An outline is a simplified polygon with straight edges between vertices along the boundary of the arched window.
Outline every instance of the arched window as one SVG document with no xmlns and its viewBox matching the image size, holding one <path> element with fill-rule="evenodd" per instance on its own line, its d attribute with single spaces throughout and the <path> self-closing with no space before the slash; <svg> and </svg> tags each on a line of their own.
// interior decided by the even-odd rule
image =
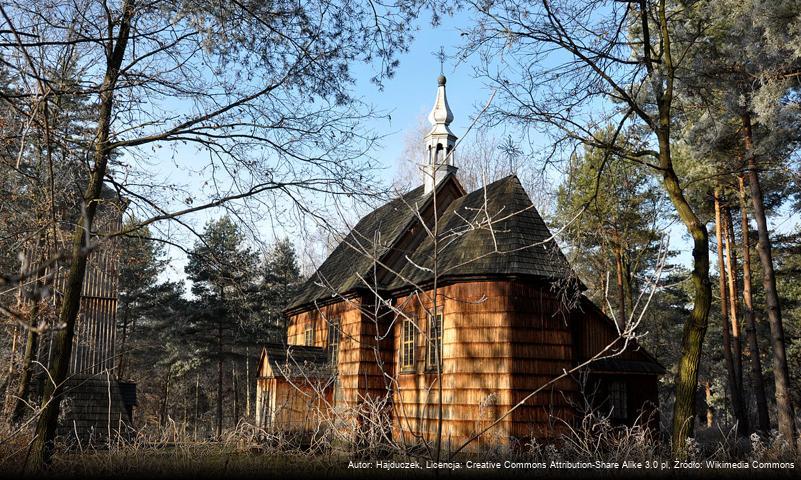
<svg viewBox="0 0 801 480">
<path fill-rule="evenodd" d="M 437 143 L 436 151 L 435 164 L 439 164 L 443 162 L 444 158 L 444 150 L 442 144 Z"/>
</svg>

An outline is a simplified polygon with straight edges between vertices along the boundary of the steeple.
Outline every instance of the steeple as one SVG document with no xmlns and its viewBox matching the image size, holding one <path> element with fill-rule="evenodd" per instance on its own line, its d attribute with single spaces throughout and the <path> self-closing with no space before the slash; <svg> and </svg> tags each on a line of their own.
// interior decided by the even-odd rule
<svg viewBox="0 0 801 480">
<path fill-rule="evenodd" d="M 425 146 L 427 154 L 427 164 L 423 166 L 425 193 L 431 192 L 439 181 L 451 173 L 455 173 L 457 169 L 454 165 L 453 152 L 457 138 L 450 129 L 449 126 L 454 117 L 447 101 L 445 85 L 446 85 L 446 77 L 441 74 L 438 78 L 438 88 L 434 106 L 428 118 L 433 127 L 425 137 Z"/>
</svg>

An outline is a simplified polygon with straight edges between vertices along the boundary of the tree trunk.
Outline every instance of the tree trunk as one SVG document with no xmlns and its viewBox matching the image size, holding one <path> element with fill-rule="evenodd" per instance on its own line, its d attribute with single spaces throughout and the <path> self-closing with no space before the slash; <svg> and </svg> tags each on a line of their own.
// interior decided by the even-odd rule
<svg viewBox="0 0 801 480">
<path fill-rule="evenodd" d="M 724 226 L 723 237 L 725 241 L 726 261 L 726 269 L 728 280 L 729 316 L 731 326 L 735 373 L 741 394 L 743 392 L 742 351 L 738 311 L 738 298 L 739 296 L 737 283 L 736 264 L 737 266 L 736 252 L 734 249 L 734 233 L 733 224 L 730 206 L 729 207 L 728 203 L 723 205 L 723 222 Z"/>
<path fill-rule="evenodd" d="M 750 114 L 746 113 L 743 117 L 744 141 L 746 153 L 750 189 L 758 235 L 757 251 L 759 255 L 763 273 L 763 284 L 771 333 L 771 342 L 773 349 L 773 368 L 779 432 L 792 445 L 795 439 L 794 412 L 789 390 L 790 384 L 786 357 L 784 333 L 780 303 L 776 286 L 776 280 L 773 266 L 771 245 L 764 205 L 763 195 L 759 179 L 757 160 L 753 150 L 753 146 Z"/>
<path fill-rule="evenodd" d="M 218 441 L 222 438 L 223 418 L 223 367 L 224 369 L 223 360 L 223 330 L 222 319 L 221 316 L 218 320 L 218 374 L 216 408 L 217 412 L 217 430 L 216 432 Z"/>
<path fill-rule="evenodd" d="M 646 43 L 645 65 L 649 73 L 659 117 L 649 123 L 658 140 L 658 159 L 663 185 L 678 216 L 693 240 L 693 266 L 691 277 L 693 288 L 693 309 L 689 318 L 685 321 L 681 343 L 681 353 L 674 378 L 675 390 L 672 436 L 672 448 L 675 456 L 684 456 L 686 452 L 686 438 L 693 436 L 695 417 L 695 402 L 698 385 L 698 369 L 704 337 L 708 326 L 708 319 L 712 296 L 709 274 L 709 241 L 707 227 L 698 217 L 686 198 L 672 162 L 671 143 L 672 105 L 675 68 L 672 57 L 666 2 L 659 2 L 656 18 L 661 38 L 661 55 L 658 73 L 655 68 L 655 61 L 650 57 L 651 49 L 649 26 L 649 10 L 646 0 L 639 0 L 640 18 Z"/>
<path fill-rule="evenodd" d="M 670 117 L 660 119 L 659 154 L 664 186 L 676 211 L 693 240 L 693 268 L 691 276 L 694 291 L 693 298 L 693 309 L 684 326 L 681 344 L 681 355 L 678 362 L 675 378 L 675 396 L 672 435 L 672 446 L 675 456 L 685 455 L 686 438 L 693 436 L 695 416 L 695 401 L 698 382 L 698 369 L 704 337 L 706 333 L 712 294 L 709 273 L 708 233 L 705 225 L 700 221 L 685 197 L 671 160 L 669 135 Z"/>
<path fill-rule="evenodd" d="M 239 397 L 237 377 L 236 369 L 234 361 L 232 359 L 232 383 L 234 398 L 234 413 L 233 424 L 235 427 L 238 423 L 239 417 Z"/>
<path fill-rule="evenodd" d="M 615 258 L 619 305 L 619 309 L 618 314 L 620 318 L 616 322 L 621 331 L 624 328 L 627 322 L 626 311 L 626 301 L 623 266 L 622 249 L 619 245 L 615 247 Z"/>
<path fill-rule="evenodd" d="M 128 333 L 128 325 L 130 310 L 130 306 L 126 304 L 123 310 L 123 320 L 120 344 L 120 356 L 118 364 L 118 370 L 117 374 L 119 379 L 124 379 L 125 372 L 127 365 L 127 357 L 126 344 Z"/>
<path fill-rule="evenodd" d="M 168 412 L 169 390 L 170 381 L 171 377 L 171 369 L 168 369 L 167 376 L 165 380 L 163 395 L 163 399 L 160 417 L 160 423 L 162 427 L 166 425 L 167 421 Z"/>
<path fill-rule="evenodd" d="M 747 419 L 744 414 L 744 410 L 740 385 L 738 383 L 735 368 L 735 360 L 732 353 L 729 320 L 726 272 L 724 263 L 723 242 L 723 230 L 720 202 L 720 189 L 716 187 L 714 192 L 715 224 L 716 241 L 718 260 L 721 317 L 722 339 L 722 346 L 727 372 L 728 389 L 730 394 L 732 409 L 737 422 L 737 433 L 742 436 L 747 430 Z"/>
<path fill-rule="evenodd" d="M 12 387 L 12 383 L 14 375 L 14 370 L 16 365 L 17 345 L 17 341 L 19 334 L 19 327 L 15 324 L 12 331 L 11 345 L 7 375 L 5 377 L 3 384 L 3 403 L 0 407 L 0 411 L 5 413 L 9 407 Z"/>
<path fill-rule="evenodd" d="M 634 301 L 634 294 L 632 282 L 632 267 L 631 260 L 624 250 L 622 255 L 623 271 L 623 276 L 624 292 L 626 303 L 629 307 L 629 311 L 628 315 L 631 317 L 634 313 L 633 311 L 635 302 Z"/>
<path fill-rule="evenodd" d="M 246 346 L 245 370 L 246 372 L 246 417 L 250 418 L 251 412 L 250 388 L 249 365 L 249 347 Z"/>
<path fill-rule="evenodd" d="M 194 410 L 193 421 L 193 436 L 194 440 L 197 440 L 197 427 L 199 415 L 199 374 L 196 375 L 195 396 Z"/>
<path fill-rule="evenodd" d="M 29 392 L 32 373 L 32 363 L 37 351 L 39 335 L 34 329 L 35 320 L 35 316 L 31 318 L 31 322 L 27 337 L 25 351 L 22 363 L 19 382 L 13 411 L 11 419 L 13 423 L 17 423 L 23 419 L 28 409 L 27 401 Z"/>
<path fill-rule="evenodd" d="M 606 272 L 600 272 L 600 292 L 607 292 L 607 277 L 608 271 Z M 611 314 L 607 310 L 607 302 L 603 301 L 605 302 L 601 302 L 601 309 L 605 316 Z"/>
<path fill-rule="evenodd" d="M 746 334 L 749 346 L 752 383 L 757 407 L 759 430 L 761 434 L 766 435 L 770 430 L 770 424 L 764 378 L 762 370 L 760 351 L 756 327 L 756 321 L 751 290 L 752 286 L 750 261 L 751 257 L 750 244 L 750 227 L 748 217 L 744 175 L 738 176 L 740 206 L 742 219 L 741 227 L 742 233 L 743 279 L 743 295 L 746 325 Z"/>
<path fill-rule="evenodd" d="M 706 412 L 706 423 L 708 428 L 712 428 L 714 424 L 714 409 L 712 406 L 712 396 L 711 385 L 709 381 L 705 381 L 705 402 L 707 407 Z"/>
<path fill-rule="evenodd" d="M 35 293 L 30 300 L 32 300 L 29 316 L 28 329 L 24 354 L 22 360 L 19 382 L 17 386 L 17 391 L 11 418 L 12 423 L 18 423 L 23 419 L 29 407 L 28 402 L 32 373 L 32 366 L 34 358 L 37 356 L 39 340 L 39 335 L 35 329 L 37 325 L 38 312 L 41 300 L 38 293 Z M 33 292 L 38 292 L 42 286 L 41 278 L 37 276 Z M 19 290 L 18 304 L 22 305 L 23 293 L 23 286 Z M 36 250 L 40 249 L 40 242 L 36 242 Z M 26 262 L 23 262 L 23 267 L 27 268 Z"/>
<path fill-rule="evenodd" d="M 53 382 L 46 382 L 43 398 L 43 408 L 37 423 L 27 463 L 34 471 L 39 471 L 49 464 L 53 453 L 53 442 L 56 431 L 63 385 L 67 377 L 73 342 L 76 320 L 80 306 L 80 296 L 87 263 L 87 239 L 91 231 L 107 168 L 109 153 L 110 130 L 116 84 L 128 41 L 132 16 L 134 12 L 133 0 L 125 0 L 122 5 L 123 14 L 118 24 L 119 28 L 115 44 L 112 31 L 109 32 L 108 57 L 104 79 L 100 91 L 100 101 L 98 107 L 98 123 L 93 155 L 94 165 L 84 194 L 82 211 L 72 235 L 71 259 L 70 268 L 65 279 L 60 318 L 64 328 L 54 332 L 53 351 L 50 374 Z"/>
</svg>

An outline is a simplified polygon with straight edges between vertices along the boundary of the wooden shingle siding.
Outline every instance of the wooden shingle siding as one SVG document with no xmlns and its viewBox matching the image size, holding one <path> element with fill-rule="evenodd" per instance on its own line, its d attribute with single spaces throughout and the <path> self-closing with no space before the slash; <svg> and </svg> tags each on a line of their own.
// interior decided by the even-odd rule
<svg viewBox="0 0 801 480">
<path fill-rule="evenodd" d="M 444 429 L 452 439 L 467 439 L 482 427 L 502 414 L 527 395 L 571 367 L 573 349 L 570 328 L 561 315 L 544 314 L 553 311 L 554 300 L 547 286 L 509 281 L 459 283 L 445 287 L 438 292 L 443 315 L 443 365 L 442 370 Z M 429 326 L 425 310 L 417 299 L 400 298 L 397 303 L 403 305 L 415 304 L 410 313 L 417 315 L 421 338 L 417 345 L 415 373 L 399 373 L 393 424 L 398 435 L 411 428 L 413 434 L 431 437 L 437 418 L 438 387 L 436 373 L 426 373 L 423 357 Z M 565 379 L 539 394 L 509 416 L 495 430 L 493 435 L 506 439 L 553 431 L 554 413 L 563 418 L 572 416 L 572 409 L 567 400 L 577 388 L 571 379 Z M 401 321 L 395 324 L 395 352 L 400 351 Z"/>
<path fill-rule="evenodd" d="M 623 352 L 619 352 L 624 345 L 612 320 L 604 315 L 597 307 L 588 300 L 582 298 L 581 309 L 572 313 L 573 318 L 575 343 L 578 360 L 585 360 L 591 358 L 608 345 L 613 345 L 606 355 L 614 354 L 614 360 L 646 362 L 652 366 L 652 373 L 664 373 L 664 368 L 649 354 L 634 341 L 629 344 Z"/>
<path fill-rule="evenodd" d="M 579 392 L 575 377 L 552 380 L 616 338 L 614 326 L 596 309 L 565 311 L 549 284 L 535 280 L 495 280 L 457 283 L 438 288 L 438 309 L 443 315 L 443 428 L 445 439 L 453 444 L 465 441 L 538 389 L 543 389 L 492 428 L 475 447 L 480 448 L 483 442 L 510 444 L 536 436 L 540 440 L 562 434 L 573 420 Z M 334 404 L 354 412 L 365 399 L 391 395 L 392 436 L 403 442 L 434 441 L 438 415 L 438 378 L 435 371 L 426 367 L 426 360 L 432 295 L 430 291 L 394 299 L 395 310 L 376 307 L 370 297 L 353 298 L 292 316 L 289 327 L 289 343 L 304 343 L 306 329 L 314 328 L 316 347 L 326 348 L 328 328 L 325 318 L 338 319 L 342 331 L 337 366 L 340 395 L 332 397 Z M 402 333 L 404 316 L 412 319 L 416 326 L 413 368 L 401 369 Z M 630 398 L 632 405 L 639 405 L 655 396 L 653 377 L 633 376 L 629 391 L 639 392 Z M 642 351 L 630 351 L 618 357 L 624 358 L 653 363 Z"/>
<path fill-rule="evenodd" d="M 326 403 L 330 401 L 330 392 L 319 392 L 316 385 L 311 385 L 307 382 L 301 381 L 288 382 L 284 379 L 262 377 L 257 380 L 258 392 L 256 407 L 257 424 L 263 428 L 270 429 L 274 428 L 290 432 L 315 430 L 319 425 L 327 423 L 328 413 Z"/>
</svg>

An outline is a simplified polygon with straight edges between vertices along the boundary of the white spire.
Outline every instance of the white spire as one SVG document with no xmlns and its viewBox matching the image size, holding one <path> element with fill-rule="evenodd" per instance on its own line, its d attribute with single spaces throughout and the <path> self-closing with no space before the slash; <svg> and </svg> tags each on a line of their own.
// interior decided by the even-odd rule
<svg viewBox="0 0 801 480">
<path fill-rule="evenodd" d="M 453 121 L 454 116 L 448 104 L 445 87 L 446 83 L 446 78 L 443 74 L 438 77 L 438 87 L 437 94 L 433 108 L 428 117 L 429 122 L 431 123 L 433 128 L 428 135 L 443 134 L 453 135 L 449 128 L 450 123 Z"/>
<path fill-rule="evenodd" d="M 423 168 L 425 192 L 429 193 L 439 181 L 450 173 L 456 173 L 453 158 L 453 151 L 457 138 L 449 128 L 454 116 L 448 105 L 445 86 L 447 78 L 441 74 L 438 78 L 438 87 L 437 94 L 433 108 L 427 119 L 432 123 L 432 128 L 425 138 L 425 146 L 427 154 L 427 163 Z"/>
</svg>

